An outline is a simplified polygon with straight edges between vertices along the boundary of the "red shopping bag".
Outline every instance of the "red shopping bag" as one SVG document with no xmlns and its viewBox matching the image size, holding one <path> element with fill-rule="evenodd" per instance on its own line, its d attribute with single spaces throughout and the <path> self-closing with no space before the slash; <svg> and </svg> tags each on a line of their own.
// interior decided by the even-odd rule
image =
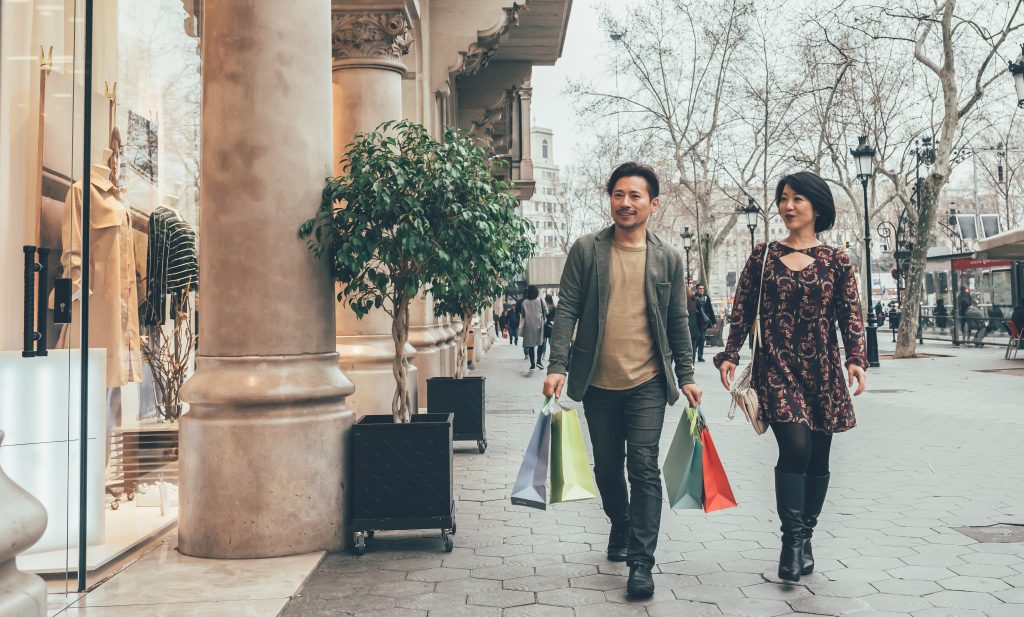
<svg viewBox="0 0 1024 617">
<path fill-rule="evenodd" d="M 731 487 L 709 431 L 705 425 L 701 434 L 701 443 L 703 447 L 703 474 L 704 490 L 703 505 L 706 513 L 729 508 L 737 506 L 737 502 L 733 494 Z"/>
</svg>

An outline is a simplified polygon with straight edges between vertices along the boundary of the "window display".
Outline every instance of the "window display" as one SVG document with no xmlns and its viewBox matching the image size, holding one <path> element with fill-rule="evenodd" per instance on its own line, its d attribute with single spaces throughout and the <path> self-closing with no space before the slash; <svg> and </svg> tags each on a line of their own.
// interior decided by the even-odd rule
<svg viewBox="0 0 1024 617">
<path fill-rule="evenodd" d="M 43 502 L 50 517 L 43 539 L 17 558 L 22 570 L 56 573 L 75 569 L 80 501 L 86 504 L 85 562 L 90 570 L 106 564 L 148 537 L 170 528 L 177 519 L 177 419 L 187 411 L 177 394 L 193 370 L 197 346 L 199 125 L 200 112 L 199 25 L 178 0 L 97 1 L 93 8 L 91 79 L 86 83 L 84 48 L 85 3 L 81 0 L 0 0 L 3 18 L 0 27 L 0 214 L 9 224 L 1 231 L 0 284 L 4 297 L 19 299 L 0 308 L 0 365 L 3 369 L 0 428 L 8 433 L 0 450 L 0 462 L 15 480 Z M 44 286 L 47 357 L 21 357 L 24 245 L 49 249 Z M 70 281 L 71 323 L 54 323 L 56 280 Z M 80 386 L 81 341 L 88 340 L 88 389 Z M 88 421 L 86 465 L 80 465 L 78 428 Z M 91 96 L 90 143 L 84 143 L 85 98 Z M 93 164 L 83 170 L 86 150 Z"/>
</svg>

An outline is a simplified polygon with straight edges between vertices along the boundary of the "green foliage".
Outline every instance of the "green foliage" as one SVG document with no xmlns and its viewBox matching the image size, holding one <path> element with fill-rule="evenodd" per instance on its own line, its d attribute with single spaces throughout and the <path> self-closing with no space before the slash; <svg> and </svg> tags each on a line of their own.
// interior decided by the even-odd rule
<svg viewBox="0 0 1024 617">
<path fill-rule="evenodd" d="M 406 381 L 408 365 L 403 346 L 408 337 L 409 303 L 425 285 L 434 288 L 440 314 L 473 314 L 502 293 L 506 282 L 518 272 L 533 250 L 531 224 L 515 214 L 518 203 L 508 185 L 493 176 L 490 156 L 459 131 L 447 130 L 443 144 L 431 138 L 422 125 L 402 121 L 384 123 L 371 133 L 357 135 L 342 157 L 342 175 L 328 179 L 317 215 L 300 225 L 299 234 L 318 258 L 329 259 L 333 276 L 342 288 L 337 300 L 348 305 L 360 319 L 374 308 L 383 309 L 394 321 L 396 395 L 392 404 L 396 420 L 409 421 L 409 400 Z"/>
<path fill-rule="evenodd" d="M 503 295 L 508 285 L 524 267 L 526 260 L 534 254 L 533 223 L 517 214 L 518 203 L 510 183 L 495 177 L 492 166 L 493 161 L 485 150 L 476 146 L 465 133 L 448 128 L 442 148 L 445 159 L 457 167 L 450 176 L 454 197 L 459 206 L 451 221 L 452 229 L 445 242 L 445 253 L 455 263 L 461 265 L 434 281 L 435 314 L 455 316 L 465 319 L 487 307 Z"/>
<path fill-rule="evenodd" d="M 437 270 L 446 271 L 451 267 L 443 248 L 443 237 L 439 232 L 445 229 L 452 194 L 443 170 L 446 166 L 440 144 L 431 138 L 423 126 L 406 121 L 384 123 L 373 132 L 357 135 L 342 157 L 343 175 L 327 180 L 318 214 L 303 224 L 299 232 L 315 255 L 330 259 L 333 276 L 343 288 L 337 299 L 347 304 L 360 318 L 374 308 L 382 308 L 394 319 L 402 301 L 415 297 L 421 287 L 435 279 Z"/>
</svg>

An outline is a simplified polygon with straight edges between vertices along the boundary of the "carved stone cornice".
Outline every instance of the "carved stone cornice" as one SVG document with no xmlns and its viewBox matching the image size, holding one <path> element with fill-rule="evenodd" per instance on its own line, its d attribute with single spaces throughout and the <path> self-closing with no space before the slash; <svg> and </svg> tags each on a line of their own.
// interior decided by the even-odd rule
<svg viewBox="0 0 1024 617">
<path fill-rule="evenodd" d="M 496 52 L 501 42 L 505 40 L 512 28 L 519 25 L 519 13 L 524 6 L 514 2 L 512 6 L 503 8 L 504 16 L 496 25 L 488 30 L 478 32 L 478 38 L 476 42 L 471 43 L 465 52 L 459 52 L 459 61 L 448 70 L 453 78 L 477 74 L 486 67 Z"/>
<path fill-rule="evenodd" d="M 335 69 L 349 67 L 371 67 L 383 68 L 405 73 L 406 69 L 401 58 L 408 53 L 413 41 L 411 20 L 407 12 L 401 9 L 385 10 L 345 10 L 335 8 L 332 12 L 332 50 Z"/>
<path fill-rule="evenodd" d="M 509 116 L 511 111 L 510 107 L 509 92 L 503 92 L 499 99 L 493 104 L 485 109 L 483 117 L 473 121 L 469 132 L 470 136 L 487 143 L 492 146 L 496 154 L 506 154 L 510 151 Z"/>
</svg>

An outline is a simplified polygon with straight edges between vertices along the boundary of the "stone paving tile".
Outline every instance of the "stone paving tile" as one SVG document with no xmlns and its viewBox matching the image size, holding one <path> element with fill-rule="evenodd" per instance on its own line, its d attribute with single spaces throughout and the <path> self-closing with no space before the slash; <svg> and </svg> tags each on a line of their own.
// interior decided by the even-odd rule
<svg viewBox="0 0 1024 617">
<path fill-rule="evenodd" d="M 859 617 L 1024 617 L 1024 544 L 980 544 L 952 528 L 1024 520 L 1024 499 L 1006 487 L 1024 485 L 1024 468 L 1004 464 L 1024 436 L 1024 418 L 1011 412 L 1005 394 L 1011 378 L 973 372 L 972 368 L 999 368 L 1000 356 L 979 350 L 950 351 L 952 358 L 887 362 L 873 377 L 872 388 L 906 390 L 900 394 L 867 393 L 857 401 L 858 429 L 836 439 L 832 452 L 832 487 L 815 536 L 816 572 L 793 586 L 776 579 L 779 536 L 770 469 L 776 455 L 773 439 L 756 439 L 742 423 L 726 421 L 727 395 L 714 386 L 718 373 L 704 364 L 697 367 L 697 379 L 707 385 L 704 408 L 740 507 L 709 514 L 664 508 L 655 574 L 657 592 L 651 600 L 636 603 L 625 596 L 627 566 L 607 561 L 604 551 L 609 525 L 597 500 L 554 505 L 542 512 L 514 506 L 507 501 L 524 445 L 532 430 L 541 376 L 522 373 L 517 349 L 499 343 L 488 353 L 476 374 L 487 376 L 488 410 L 519 410 L 488 417 L 489 449 L 483 456 L 461 443 L 456 444 L 454 463 L 459 531 L 454 552 L 445 554 L 434 531 L 378 532 L 361 558 L 347 553 L 329 554 L 282 613 L 282 617 L 575 617 L 740 615 L 750 617 L 853 614 Z M 944 405 L 941 394 L 949 384 L 962 382 L 970 371 L 975 418 L 973 439 L 963 440 L 955 411 Z M 681 408 L 668 409 L 663 451 L 675 430 Z"/>
<path fill-rule="evenodd" d="M 605 592 L 598 590 L 575 588 L 561 588 L 537 593 L 537 602 L 541 604 L 571 607 L 592 604 L 603 604 L 605 601 Z"/>
<path fill-rule="evenodd" d="M 853 614 L 869 608 L 864 600 L 857 598 L 843 598 L 820 596 L 813 596 L 788 601 L 789 605 L 796 611 L 802 613 L 810 613 L 818 615 L 826 615 L 839 616 Z"/>
</svg>

